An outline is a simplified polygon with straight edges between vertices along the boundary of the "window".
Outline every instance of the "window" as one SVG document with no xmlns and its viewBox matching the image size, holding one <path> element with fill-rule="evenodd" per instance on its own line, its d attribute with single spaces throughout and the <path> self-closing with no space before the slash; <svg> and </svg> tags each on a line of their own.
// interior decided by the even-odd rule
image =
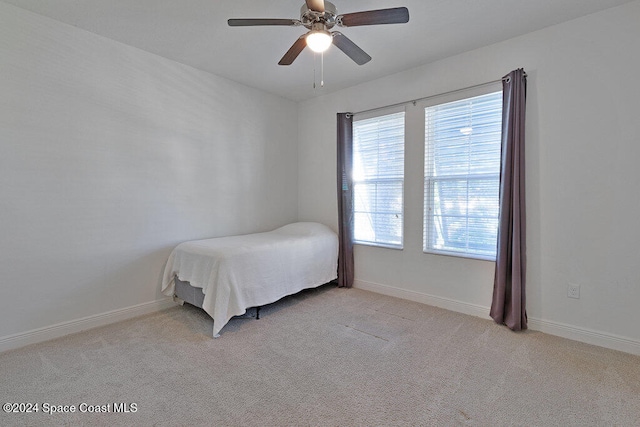
<svg viewBox="0 0 640 427">
<path fill-rule="evenodd" d="M 353 180 L 354 202 L 354 241 L 358 243 L 396 248 L 403 248 L 403 211 L 404 167 L 404 111 L 365 119 L 355 119 L 353 125 Z"/>
<path fill-rule="evenodd" d="M 495 260 L 498 228 L 502 111 L 502 91 L 425 108 L 425 130 L 424 229 L 423 248 L 425 252 L 439 253 Z"/>
</svg>

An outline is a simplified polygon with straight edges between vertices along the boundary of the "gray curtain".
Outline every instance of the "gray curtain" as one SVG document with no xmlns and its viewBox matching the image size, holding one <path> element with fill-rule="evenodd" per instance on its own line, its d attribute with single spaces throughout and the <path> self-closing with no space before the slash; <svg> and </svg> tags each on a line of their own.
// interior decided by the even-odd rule
<svg viewBox="0 0 640 427">
<path fill-rule="evenodd" d="M 353 115 L 349 113 L 337 113 L 337 183 L 339 230 L 338 282 L 338 287 L 352 287 L 354 279 L 353 233 L 353 198 L 352 177 Z"/>
<path fill-rule="evenodd" d="M 526 74 L 522 68 L 513 71 L 503 78 L 503 111 L 500 186 L 500 204 L 498 237 L 493 296 L 490 315 L 498 324 L 504 324 L 513 330 L 527 329 L 527 317 L 525 305 L 526 250 L 525 197 L 525 154 L 524 150 L 525 128 Z"/>
</svg>

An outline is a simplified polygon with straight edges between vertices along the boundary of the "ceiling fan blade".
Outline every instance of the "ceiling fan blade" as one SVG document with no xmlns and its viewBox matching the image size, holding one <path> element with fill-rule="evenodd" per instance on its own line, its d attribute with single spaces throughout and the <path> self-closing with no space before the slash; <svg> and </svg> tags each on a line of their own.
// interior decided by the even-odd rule
<svg viewBox="0 0 640 427">
<path fill-rule="evenodd" d="M 259 19 L 228 19 L 228 25 L 233 27 L 238 26 L 271 26 L 275 25 L 280 26 L 294 26 L 301 25 L 300 21 L 296 19 Z"/>
<path fill-rule="evenodd" d="M 405 23 L 409 21 L 409 13 L 407 7 L 399 7 L 397 8 L 383 9 L 344 14 L 337 17 L 336 19 L 338 26 L 348 27 L 370 25 Z"/>
<path fill-rule="evenodd" d="M 294 43 L 281 59 L 278 64 L 281 65 L 291 65 L 298 56 L 304 49 L 306 47 L 306 43 L 305 34 L 298 39 Z"/>
<path fill-rule="evenodd" d="M 325 11 L 325 9 L 324 0 L 306 0 L 306 4 L 307 6 L 310 10 L 322 13 L 326 12 Z"/>
<path fill-rule="evenodd" d="M 371 60 L 371 57 L 353 42 L 348 38 L 339 32 L 332 32 L 333 40 L 333 44 L 341 50 L 355 62 L 359 65 L 363 65 Z"/>
</svg>

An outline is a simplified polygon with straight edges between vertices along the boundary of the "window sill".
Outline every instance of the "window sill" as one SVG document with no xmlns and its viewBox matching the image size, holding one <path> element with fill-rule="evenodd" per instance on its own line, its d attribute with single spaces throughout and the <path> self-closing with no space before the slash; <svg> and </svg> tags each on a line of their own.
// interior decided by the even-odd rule
<svg viewBox="0 0 640 427">
<path fill-rule="evenodd" d="M 436 255 L 454 257 L 459 258 L 472 259 L 476 260 L 494 262 L 496 261 L 495 257 L 464 253 L 453 252 L 445 251 L 428 250 L 423 250 L 424 254 Z"/>
<path fill-rule="evenodd" d="M 377 243 L 369 242 L 354 241 L 354 245 L 358 245 L 365 246 L 375 247 L 387 249 L 400 250 L 402 251 L 404 249 L 402 245 L 394 245 Z"/>
</svg>

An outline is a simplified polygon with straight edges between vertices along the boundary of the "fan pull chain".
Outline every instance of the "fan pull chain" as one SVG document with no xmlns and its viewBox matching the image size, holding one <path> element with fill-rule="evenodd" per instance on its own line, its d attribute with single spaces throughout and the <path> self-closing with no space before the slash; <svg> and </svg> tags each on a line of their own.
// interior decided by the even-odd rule
<svg viewBox="0 0 640 427">
<path fill-rule="evenodd" d="M 317 53 L 314 52 L 313 57 L 313 88 L 315 91 L 316 87 L 316 63 Z"/>
<path fill-rule="evenodd" d="M 321 62 L 320 67 L 320 88 L 324 87 L 324 52 L 320 53 L 321 58 L 320 61 Z M 313 86 L 314 90 L 317 88 L 316 83 L 316 77 L 317 71 L 316 73 L 317 58 L 318 54 L 314 52 L 313 69 Z"/>
<path fill-rule="evenodd" d="M 324 85 L 324 52 L 322 52 L 321 55 L 321 75 L 320 80 L 321 78 L 320 86 L 323 87 Z"/>
</svg>

